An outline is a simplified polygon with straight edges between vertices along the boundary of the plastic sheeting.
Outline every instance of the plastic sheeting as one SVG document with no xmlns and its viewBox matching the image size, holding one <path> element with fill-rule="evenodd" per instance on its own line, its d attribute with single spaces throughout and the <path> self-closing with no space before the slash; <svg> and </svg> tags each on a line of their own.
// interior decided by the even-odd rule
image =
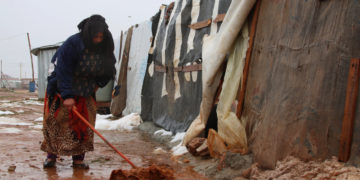
<svg viewBox="0 0 360 180">
<path fill-rule="evenodd" d="M 148 53 L 151 43 L 150 39 L 152 35 L 151 32 L 151 21 L 146 21 L 141 23 L 136 26 L 134 26 L 132 36 L 129 57 L 127 77 L 127 87 L 126 106 L 122 113 L 123 115 L 127 115 L 132 113 L 136 113 L 140 114 L 141 110 L 141 93 L 142 87 L 147 65 L 148 57 Z"/>
<path fill-rule="evenodd" d="M 202 94 L 202 71 L 196 71 L 186 72 L 180 71 L 173 71 L 173 68 L 201 64 L 203 57 L 202 53 L 203 37 L 207 34 L 216 34 L 221 23 L 212 23 L 208 26 L 196 30 L 188 27 L 191 24 L 206 21 L 217 16 L 220 13 L 225 13 L 230 5 L 231 0 L 176 0 L 172 11 L 167 7 L 162 8 L 156 33 L 154 45 L 149 60 L 142 93 L 142 119 L 146 121 L 153 121 L 158 125 L 173 132 L 183 132 L 187 130 L 190 125 L 199 113 Z M 168 72 L 161 72 L 149 69 L 157 66 L 168 67 Z"/>
<path fill-rule="evenodd" d="M 247 123 L 248 143 L 259 165 L 268 168 L 274 168 L 277 161 L 291 154 L 304 160 L 329 158 L 338 155 L 342 123 L 344 112 L 348 72 L 351 58 L 360 58 L 360 52 L 360 1 L 348 0 L 337 1 L 299 0 L 287 0 L 265 1 L 261 2 L 249 73 L 242 118 Z M 360 109 L 358 104 L 354 121 L 354 132 L 350 162 L 356 164 L 360 164 Z"/>
<path fill-rule="evenodd" d="M 215 94 L 218 87 L 222 72 L 220 67 L 222 65 L 226 55 L 230 50 L 234 41 L 235 41 L 247 17 L 256 1 L 257 0 L 238 0 L 232 2 L 222 24 L 218 34 L 214 34 L 210 36 L 206 36 L 204 39 L 203 52 L 202 50 L 203 64 L 203 69 L 202 84 L 203 88 L 202 93 L 202 100 L 201 104 L 200 113 L 191 125 L 186 133 L 183 143 L 186 144 L 192 139 L 200 134 L 204 129 L 212 107 Z"/>
<path fill-rule="evenodd" d="M 241 32 L 235 42 L 234 47 L 230 54 L 227 64 L 221 93 L 219 97 L 219 100 L 217 108 L 218 122 L 218 133 L 226 143 L 230 149 L 244 153 L 248 152 L 247 151 L 247 140 L 245 128 L 245 122 L 241 122 L 238 118 L 234 112 L 231 112 L 231 107 L 237 96 L 238 89 L 243 73 L 245 62 L 246 53 L 248 48 L 249 35 L 247 22 L 243 27 Z"/>
</svg>

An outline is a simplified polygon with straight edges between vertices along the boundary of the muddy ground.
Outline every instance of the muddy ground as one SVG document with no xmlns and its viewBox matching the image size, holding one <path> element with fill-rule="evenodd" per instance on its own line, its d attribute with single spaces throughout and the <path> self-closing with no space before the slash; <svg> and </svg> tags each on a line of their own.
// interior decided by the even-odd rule
<svg viewBox="0 0 360 180">
<path fill-rule="evenodd" d="M 90 166 L 89 170 L 72 169 L 71 165 L 71 157 L 65 156 L 58 159 L 57 167 L 50 169 L 43 169 L 42 164 L 45 158 L 46 154 L 40 150 L 40 144 L 42 140 L 42 123 L 41 119 L 42 115 L 42 101 L 37 101 L 37 94 L 22 90 L 13 91 L 0 90 L 0 120 L 0 161 L 0 179 L 98 179 L 108 179 L 112 171 L 116 169 L 131 169 L 131 166 L 128 164 L 118 155 L 97 137 L 95 139 L 95 151 L 86 154 L 85 160 Z M 146 167 L 152 164 L 165 165 L 169 166 L 175 170 L 175 176 L 179 179 L 204 179 L 206 177 L 194 172 L 190 166 L 184 163 L 179 163 L 172 158 L 168 148 L 164 145 L 151 139 L 148 135 L 139 130 L 127 131 L 114 131 L 104 130 L 100 132 L 136 165 L 142 167 Z M 166 151 L 154 154 L 154 149 L 160 147 Z"/>
<path fill-rule="evenodd" d="M 100 131 L 107 139 L 133 162 L 137 167 L 147 167 L 153 164 L 160 165 L 172 168 L 175 174 L 175 179 L 244 179 L 244 177 L 252 179 L 360 179 L 360 169 L 339 163 L 334 159 L 321 162 L 303 162 L 295 158 L 289 157 L 277 163 L 276 169 L 272 170 L 263 170 L 253 163 L 251 154 L 242 156 L 238 154 L 228 152 L 222 159 L 213 159 L 209 157 L 194 157 L 188 153 L 180 156 L 173 156 L 170 148 L 176 146 L 178 142 L 171 142 L 173 135 L 164 135 L 153 133 L 161 129 L 150 122 L 144 122 L 137 128 L 131 131 L 105 130 Z M 99 138 L 95 136 L 95 151 L 86 154 L 85 160 L 90 166 L 90 170 L 85 170 L 73 169 L 71 158 L 67 156 L 58 158 L 57 167 L 50 169 L 43 169 L 42 165 L 47 153 L 40 151 L 40 144 L 42 140 L 42 122 L 43 102 L 37 100 L 37 94 L 23 90 L 11 91 L 0 89 L 0 179 L 56 179 L 109 179 L 111 172 L 118 169 L 130 170 L 131 166 L 128 164 Z"/>
</svg>

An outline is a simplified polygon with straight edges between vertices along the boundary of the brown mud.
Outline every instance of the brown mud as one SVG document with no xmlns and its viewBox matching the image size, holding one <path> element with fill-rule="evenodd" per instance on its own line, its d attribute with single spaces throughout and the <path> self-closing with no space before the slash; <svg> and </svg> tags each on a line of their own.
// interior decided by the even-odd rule
<svg viewBox="0 0 360 180">
<path fill-rule="evenodd" d="M 85 162 L 90 165 L 90 170 L 74 169 L 71 167 L 72 161 L 70 156 L 62 156 L 57 159 L 56 168 L 43 169 L 42 164 L 46 157 L 46 153 L 40 150 L 40 144 L 43 139 L 41 129 L 42 121 L 34 121 L 42 116 L 43 107 L 41 101 L 37 101 L 37 95 L 24 90 L 12 92 L 8 91 L 0 90 L 0 111 L 10 111 L 14 114 L 4 115 L 0 115 L 0 120 L 19 121 L 18 124 L 0 122 L 0 179 L 32 179 L 36 180 L 41 179 L 86 179 L 109 179 L 113 170 L 120 169 L 124 171 L 131 171 L 132 167 L 101 140 L 96 136 L 94 142 L 95 151 L 86 153 Z M 167 167 L 172 170 L 174 179 L 205 179 L 207 178 L 195 172 L 192 167 L 185 163 L 181 163 L 173 160 L 170 150 L 163 145 L 153 140 L 146 134 L 139 130 L 127 131 L 101 130 L 100 133 L 119 150 L 124 154 L 138 167 L 148 167 L 155 164 L 161 167 Z M 154 150 L 159 147 L 166 151 L 163 153 L 154 153 Z"/>
<path fill-rule="evenodd" d="M 115 170 L 111 173 L 110 180 L 157 180 L 161 179 L 166 180 L 173 180 L 174 178 L 174 170 L 171 168 L 164 166 L 151 165 L 151 166 L 145 168 L 141 167 L 134 168 L 130 170 L 124 170 L 118 169 L 120 170 Z"/>
</svg>

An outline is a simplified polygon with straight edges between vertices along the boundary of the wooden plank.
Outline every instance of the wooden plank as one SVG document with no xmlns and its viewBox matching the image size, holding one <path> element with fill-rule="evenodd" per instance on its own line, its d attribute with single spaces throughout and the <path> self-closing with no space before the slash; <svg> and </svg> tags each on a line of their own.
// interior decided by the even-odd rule
<svg viewBox="0 0 360 180">
<path fill-rule="evenodd" d="M 241 83 L 240 91 L 236 113 L 237 117 L 240 118 L 242 113 L 243 106 L 245 95 L 246 86 L 248 74 L 249 72 L 249 68 L 252 52 L 254 42 L 255 32 L 256 34 L 257 20 L 258 18 L 261 1 L 262 0 L 258 0 L 255 8 L 254 13 L 251 24 L 250 35 L 249 46 L 246 53 L 245 65 L 244 66 L 243 75 Z"/>
<path fill-rule="evenodd" d="M 345 162 L 349 160 L 350 156 L 351 147 L 353 134 L 355 114 L 356 110 L 356 106 L 359 86 L 360 71 L 359 70 L 360 63 L 360 59 L 352 59 L 350 65 L 350 66 L 347 85 L 346 96 L 345 106 L 342 127 L 342 131 L 340 139 L 339 159 L 339 161 Z"/>
<path fill-rule="evenodd" d="M 120 62 L 122 52 L 122 48 L 123 36 L 123 31 L 121 31 L 120 42 L 120 47 L 119 52 L 118 59 Z"/>
<path fill-rule="evenodd" d="M 217 17 L 212 21 L 215 23 L 222 22 L 224 20 L 226 13 L 222 14 L 218 14 Z"/>
<path fill-rule="evenodd" d="M 124 49 L 122 55 L 122 59 L 120 68 L 120 72 L 118 77 L 118 81 L 117 85 L 121 86 L 120 87 L 119 90 L 119 94 L 113 98 L 113 102 L 111 106 L 111 111 L 112 115 L 116 116 L 120 116 L 125 108 L 126 107 L 126 103 L 127 91 L 126 93 L 127 85 L 127 78 L 128 64 L 131 41 L 132 37 L 133 27 L 130 27 L 127 33 L 127 37 L 126 37 Z"/>
<path fill-rule="evenodd" d="M 210 19 L 199 22 L 192 24 L 188 25 L 188 27 L 196 30 L 199 29 L 206 27 L 210 25 L 212 21 L 211 17 Z"/>
</svg>

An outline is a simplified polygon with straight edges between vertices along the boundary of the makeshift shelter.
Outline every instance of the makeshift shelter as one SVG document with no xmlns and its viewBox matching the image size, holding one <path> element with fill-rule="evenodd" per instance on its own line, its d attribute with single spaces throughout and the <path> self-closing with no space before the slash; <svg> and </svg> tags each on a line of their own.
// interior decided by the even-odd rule
<svg viewBox="0 0 360 180">
<path fill-rule="evenodd" d="M 356 101 L 347 93 L 348 84 L 349 68 L 357 65 L 350 61 L 360 56 L 359 50 L 360 44 L 360 26 L 358 22 L 360 3 L 356 1 L 283 1 L 262 1 L 259 12 L 253 48 L 250 52 L 249 71 L 246 87 L 238 87 L 244 90 L 245 94 L 243 107 L 240 111 L 239 127 L 245 131 L 247 143 L 256 160 L 262 167 L 274 168 L 276 161 L 290 155 L 296 156 L 306 160 L 313 159 L 322 159 L 345 154 L 344 145 L 339 143 L 345 139 L 351 146 L 350 163 L 359 164 L 359 145 L 360 131 L 356 131 L 360 125 L 360 108 L 356 106 Z M 221 28 L 227 31 L 225 24 L 229 23 L 232 32 L 238 32 L 242 26 L 234 26 L 241 21 L 234 10 L 239 13 L 247 11 L 240 11 L 243 5 L 250 1 L 233 1 Z M 185 143 L 189 141 L 203 130 L 210 108 L 203 105 L 204 110 L 191 126 L 185 138 Z M 216 82 L 216 73 L 203 79 L 203 92 L 212 91 L 210 87 Z M 204 62 L 220 64 L 222 58 L 214 57 L 219 52 L 210 52 L 209 57 L 203 52 Z M 353 111 L 353 118 L 354 124 L 347 129 L 343 127 L 348 125 L 345 120 L 349 111 Z M 211 51 L 216 51 L 222 43 L 214 43 L 210 41 Z M 355 102 L 351 107 L 345 105 L 345 99 L 349 99 Z M 219 127 L 219 135 L 226 140 L 230 131 L 221 134 Z M 213 38 L 218 40 L 223 39 L 221 31 Z M 218 112 L 219 125 L 225 121 Z M 353 138 L 345 136 L 354 129 Z M 232 36 L 227 42 L 233 42 L 236 36 Z M 206 101 L 207 96 L 203 94 L 203 102 Z M 360 74 L 357 68 L 354 77 Z M 205 56 L 214 60 L 206 61 Z M 210 97 L 214 96 L 214 92 L 210 92 Z M 235 16 L 239 20 L 233 21 Z M 355 87 L 360 85 L 355 83 Z"/>
<path fill-rule="evenodd" d="M 345 106 L 345 100 L 350 63 L 351 59 L 360 57 L 360 25 L 359 21 L 360 13 L 360 1 L 287 1 L 262 1 L 260 10 L 251 62 L 242 118 L 247 122 L 248 132 L 256 160 L 266 167 L 274 167 L 276 161 L 290 154 L 306 159 L 327 158 L 338 155 L 340 147 L 340 139 Z M 359 105 L 355 111 L 354 137 L 352 143 L 351 161 L 359 161 L 360 123 L 360 110 Z"/>
<path fill-rule="evenodd" d="M 202 91 L 202 53 L 203 37 L 207 34 L 216 34 L 221 24 L 223 15 L 227 10 L 231 2 L 230 0 L 209 0 L 205 1 L 197 0 L 179 0 L 168 6 L 162 6 L 159 13 L 153 19 L 153 31 L 154 41 L 150 51 L 147 70 L 142 91 L 142 111 L 141 116 L 143 120 L 153 121 L 158 125 L 173 132 L 183 132 L 187 130 L 190 125 L 199 113 Z"/>
<path fill-rule="evenodd" d="M 146 70 L 148 58 L 148 52 L 150 47 L 151 41 L 151 21 L 145 21 L 145 22 L 138 24 L 131 28 L 123 34 L 121 40 L 122 40 L 121 51 L 120 49 L 119 60 L 116 64 L 117 73 L 115 81 L 115 86 L 119 85 L 119 94 L 115 96 L 113 100 L 112 99 L 111 112 L 112 114 L 117 116 L 122 115 L 127 115 L 131 113 L 141 113 L 141 91 Z"/>
<path fill-rule="evenodd" d="M 360 130 L 360 107 L 356 104 L 360 101 L 359 82 L 360 46 L 360 24 L 358 18 L 360 14 L 360 2 L 356 1 L 280 0 L 275 1 L 245 0 L 232 1 L 228 0 L 178 0 L 173 4 L 161 7 L 159 13 L 152 18 L 152 29 L 153 41 L 150 48 L 148 62 L 142 89 L 141 116 L 143 120 L 154 121 L 157 125 L 174 132 L 187 131 L 183 143 L 187 144 L 195 137 L 203 135 L 218 90 L 219 91 L 217 110 L 217 134 L 228 150 L 243 153 L 253 152 L 255 161 L 261 166 L 274 169 L 276 161 L 291 155 L 307 160 L 328 158 L 338 155 L 343 162 L 349 159 L 352 164 L 360 164 Z M 123 62 L 122 69 L 126 69 L 131 58 Z M 125 87 L 127 82 L 121 81 Z"/>
<path fill-rule="evenodd" d="M 38 62 L 38 98 L 40 99 L 44 99 L 47 85 L 47 78 L 49 74 L 48 72 L 49 70 L 49 66 L 51 62 L 51 59 L 55 53 L 57 49 L 61 46 L 62 42 L 60 43 L 56 43 L 58 44 L 44 46 L 32 49 L 31 52 L 33 54 L 36 56 L 37 56 Z"/>
</svg>

